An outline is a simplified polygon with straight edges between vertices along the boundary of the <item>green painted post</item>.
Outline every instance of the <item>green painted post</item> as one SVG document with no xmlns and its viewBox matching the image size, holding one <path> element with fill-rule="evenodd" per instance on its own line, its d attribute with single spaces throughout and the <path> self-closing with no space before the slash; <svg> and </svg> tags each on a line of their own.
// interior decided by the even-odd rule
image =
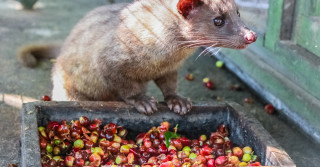
<svg viewBox="0 0 320 167">
<path fill-rule="evenodd" d="M 283 0 L 270 0 L 269 3 L 268 20 L 264 46 L 269 49 L 273 51 L 275 50 L 276 43 L 279 41 L 280 37 L 281 26 L 282 10 L 283 4 Z"/>
<path fill-rule="evenodd" d="M 312 0 L 312 15 L 315 16 L 320 16 L 320 0 Z"/>
<path fill-rule="evenodd" d="M 295 24 L 294 30 L 295 29 L 293 37 L 294 42 L 311 52 L 319 57 L 320 57 L 320 27 L 319 16 L 315 16 L 318 12 L 320 15 L 320 5 L 316 6 L 314 5 L 320 4 L 320 0 L 297 0 Z"/>
<path fill-rule="evenodd" d="M 28 9 L 27 10 L 33 9 L 34 4 L 38 1 L 36 0 L 19 0 L 22 5 L 23 5 L 24 9 Z"/>
</svg>

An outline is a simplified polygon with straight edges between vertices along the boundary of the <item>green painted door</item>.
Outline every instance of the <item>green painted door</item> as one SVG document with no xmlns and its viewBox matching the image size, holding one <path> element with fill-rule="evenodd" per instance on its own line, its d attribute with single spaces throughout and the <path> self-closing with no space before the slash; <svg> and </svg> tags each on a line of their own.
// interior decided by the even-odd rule
<svg viewBox="0 0 320 167">
<path fill-rule="evenodd" d="M 301 46 L 320 57 L 320 0 L 297 0 L 296 7 L 296 22 L 295 24 L 293 38 L 296 43 Z"/>
</svg>

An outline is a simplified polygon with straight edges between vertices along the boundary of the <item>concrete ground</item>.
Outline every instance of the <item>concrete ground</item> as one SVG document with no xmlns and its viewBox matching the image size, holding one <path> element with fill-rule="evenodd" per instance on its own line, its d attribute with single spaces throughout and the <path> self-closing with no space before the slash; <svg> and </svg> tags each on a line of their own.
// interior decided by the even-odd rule
<svg viewBox="0 0 320 167">
<path fill-rule="evenodd" d="M 19 10 L 20 6 L 16 1 L 10 0 L 0 0 L 0 110 L 0 166 L 5 166 L 10 163 L 19 163 L 19 157 L 20 145 L 19 140 L 20 136 L 20 111 L 21 103 L 40 99 L 43 94 L 50 94 L 51 87 L 50 78 L 50 71 L 53 63 L 49 61 L 43 61 L 34 69 L 26 68 L 20 65 L 17 60 L 16 55 L 17 50 L 22 46 L 33 43 L 61 43 L 66 37 L 71 29 L 84 14 L 93 8 L 109 3 L 105 0 L 96 0 L 92 1 L 82 0 L 57 0 L 53 1 L 49 0 L 41 0 L 34 11 L 27 11 Z M 318 151 L 320 147 L 314 144 L 301 134 L 294 127 L 280 118 L 278 114 L 270 115 L 264 112 L 264 105 L 266 104 L 249 91 L 251 90 L 243 84 L 231 73 L 224 68 L 220 69 L 215 66 L 215 59 L 207 55 L 197 58 L 201 50 L 200 49 L 197 53 L 188 59 L 179 72 L 179 94 L 186 97 L 190 97 L 194 103 L 205 101 L 219 100 L 226 101 L 234 101 L 245 106 L 248 112 L 252 113 L 278 142 L 289 154 L 298 166 L 316 167 L 320 162 Z M 202 81 L 203 77 L 209 77 L 216 83 L 216 90 L 209 90 L 203 86 Z M 148 93 L 162 100 L 159 89 L 154 84 L 150 84 Z M 234 84 L 239 84 L 243 89 L 243 91 L 233 91 L 228 88 Z M 195 80 L 191 82 L 185 80 L 184 76 L 190 72 L 194 74 Z M 251 105 L 244 103 L 243 99 L 249 97 L 254 98 L 254 103 Z"/>
</svg>

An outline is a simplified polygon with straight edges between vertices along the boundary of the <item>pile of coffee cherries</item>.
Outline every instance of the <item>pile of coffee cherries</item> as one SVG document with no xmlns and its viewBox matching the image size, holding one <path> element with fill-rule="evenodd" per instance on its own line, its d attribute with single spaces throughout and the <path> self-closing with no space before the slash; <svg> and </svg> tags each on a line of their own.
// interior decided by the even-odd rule
<svg viewBox="0 0 320 167">
<path fill-rule="evenodd" d="M 38 128 L 39 132 L 41 153 L 41 161 L 42 167 L 111 167 L 121 166 L 122 167 L 204 167 L 225 167 L 248 166 L 260 166 L 258 159 L 250 147 L 232 147 L 232 143 L 228 137 L 229 133 L 226 125 L 220 125 L 217 132 L 211 133 L 210 138 L 203 134 L 197 139 L 192 140 L 177 133 L 178 125 L 171 132 L 169 122 L 162 122 L 160 126 L 151 128 L 148 132 L 139 134 L 134 140 L 127 140 L 126 137 L 128 131 L 122 127 L 112 123 L 102 126 L 102 121 L 98 119 L 90 121 L 87 117 L 83 116 L 79 119 L 68 124 L 64 119 L 60 122 L 53 121 L 47 124 L 47 126 Z"/>
</svg>

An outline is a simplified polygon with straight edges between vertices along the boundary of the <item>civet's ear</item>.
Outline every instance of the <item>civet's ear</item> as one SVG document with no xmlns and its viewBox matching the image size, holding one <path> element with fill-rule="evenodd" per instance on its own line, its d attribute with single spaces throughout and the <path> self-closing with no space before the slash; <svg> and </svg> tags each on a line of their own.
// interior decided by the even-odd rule
<svg viewBox="0 0 320 167">
<path fill-rule="evenodd" d="M 199 0 L 179 0 L 178 4 L 177 5 L 178 12 L 182 15 L 183 15 L 184 18 L 187 18 L 191 12 L 193 10 L 197 7 L 201 5 L 203 3 Z"/>
</svg>

